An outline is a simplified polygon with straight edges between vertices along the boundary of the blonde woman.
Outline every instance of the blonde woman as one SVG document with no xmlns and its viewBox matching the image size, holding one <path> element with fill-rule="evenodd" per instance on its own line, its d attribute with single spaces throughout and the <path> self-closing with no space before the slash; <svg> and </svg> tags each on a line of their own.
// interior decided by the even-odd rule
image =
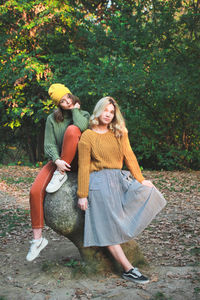
<svg viewBox="0 0 200 300">
<path fill-rule="evenodd" d="M 122 277 L 127 280 L 140 283 L 146 283 L 149 281 L 147 277 L 143 275 L 129 262 L 120 245 L 135 237 L 144 230 L 159 211 L 165 206 L 166 202 L 161 193 L 156 189 L 152 183 L 144 178 L 142 174 L 136 158 L 131 148 L 125 123 L 117 103 L 112 97 L 104 97 L 96 104 L 93 114 L 90 119 L 90 129 L 87 129 L 82 135 L 78 146 L 79 158 L 78 183 L 78 207 L 85 212 L 84 245 L 86 247 L 94 246 L 107 247 L 116 260 L 121 264 L 124 270 Z M 122 170 L 124 161 L 130 172 Z M 130 173 L 134 178 L 130 178 Z"/>
</svg>

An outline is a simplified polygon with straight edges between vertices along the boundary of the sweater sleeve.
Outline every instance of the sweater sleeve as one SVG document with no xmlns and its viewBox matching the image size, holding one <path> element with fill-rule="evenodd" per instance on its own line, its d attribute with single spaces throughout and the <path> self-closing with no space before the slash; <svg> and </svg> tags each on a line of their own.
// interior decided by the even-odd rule
<svg viewBox="0 0 200 300">
<path fill-rule="evenodd" d="M 57 145 L 55 137 L 54 129 L 53 124 L 51 120 L 50 115 L 47 119 L 45 129 L 44 145 L 44 149 L 45 155 L 49 158 L 54 162 L 55 162 L 55 160 L 60 158 L 58 145 Z"/>
<path fill-rule="evenodd" d="M 82 132 L 88 128 L 90 115 L 87 111 L 83 111 L 77 108 L 73 108 L 75 109 L 72 109 L 72 114 L 73 124 L 78 127 L 81 131 Z"/>
<path fill-rule="evenodd" d="M 129 134 L 125 133 L 122 139 L 123 139 L 123 150 L 125 163 L 128 168 L 135 179 L 141 183 L 144 179 L 144 178 L 141 171 L 135 155 L 133 151 L 132 150 L 129 140 L 128 135 Z"/>
<path fill-rule="evenodd" d="M 89 138 L 88 134 L 87 136 L 87 131 L 85 131 L 82 135 L 78 145 L 78 154 L 79 158 L 78 163 L 78 189 L 77 194 L 79 198 L 83 198 L 88 196 L 89 188 L 90 167 L 91 157 L 91 144 Z"/>
</svg>

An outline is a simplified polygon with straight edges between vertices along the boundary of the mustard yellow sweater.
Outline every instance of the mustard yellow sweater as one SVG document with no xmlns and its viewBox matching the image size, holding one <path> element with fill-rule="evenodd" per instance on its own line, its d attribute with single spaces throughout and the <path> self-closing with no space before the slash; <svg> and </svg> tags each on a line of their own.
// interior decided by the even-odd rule
<svg viewBox="0 0 200 300">
<path fill-rule="evenodd" d="M 142 174 L 138 163 L 136 157 L 131 148 L 127 133 L 120 138 L 118 140 L 110 129 L 108 132 L 101 134 L 91 130 L 92 129 L 87 129 L 82 135 L 78 147 L 79 159 L 78 182 L 78 189 L 77 194 L 79 198 L 83 198 L 88 196 L 89 186 L 89 177 L 91 172 L 95 171 L 99 171 L 103 169 L 122 169 L 124 161 L 131 173 L 139 182 L 143 182 L 144 178 Z"/>
</svg>

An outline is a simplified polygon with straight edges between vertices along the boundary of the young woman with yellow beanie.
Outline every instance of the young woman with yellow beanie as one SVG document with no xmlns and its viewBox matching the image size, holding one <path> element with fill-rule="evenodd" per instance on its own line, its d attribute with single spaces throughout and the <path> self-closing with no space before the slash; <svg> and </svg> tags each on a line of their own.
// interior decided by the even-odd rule
<svg viewBox="0 0 200 300">
<path fill-rule="evenodd" d="M 46 123 L 45 131 L 44 148 L 45 154 L 50 160 L 41 170 L 37 176 L 30 190 L 30 199 L 31 219 L 34 239 L 31 242 L 31 246 L 26 257 L 28 261 L 34 260 L 39 254 L 41 250 L 45 248 L 48 243 L 47 239 L 42 237 L 42 229 L 44 225 L 43 202 L 46 192 L 52 193 L 58 190 L 67 179 L 66 171 L 73 171 L 77 169 L 77 146 L 82 132 L 87 129 L 90 116 L 88 112 L 80 109 L 80 99 L 72 94 L 69 89 L 62 84 L 52 84 L 49 89 L 48 93 L 55 104 L 57 108 L 53 113 L 48 116 Z"/>
</svg>

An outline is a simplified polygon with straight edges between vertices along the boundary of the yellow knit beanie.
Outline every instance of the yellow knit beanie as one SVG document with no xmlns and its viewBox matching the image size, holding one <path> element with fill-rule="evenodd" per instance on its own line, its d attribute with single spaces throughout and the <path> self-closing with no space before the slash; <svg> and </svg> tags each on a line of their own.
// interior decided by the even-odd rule
<svg viewBox="0 0 200 300">
<path fill-rule="evenodd" d="M 58 105 L 60 101 L 65 94 L 69 93 L 71 94 L 70 90 L 62 84 L 56 83 L 57 84 L 53 84 L 50 86 L 48 91 L 49 95 L 55 104 Z"/>
</svg>

